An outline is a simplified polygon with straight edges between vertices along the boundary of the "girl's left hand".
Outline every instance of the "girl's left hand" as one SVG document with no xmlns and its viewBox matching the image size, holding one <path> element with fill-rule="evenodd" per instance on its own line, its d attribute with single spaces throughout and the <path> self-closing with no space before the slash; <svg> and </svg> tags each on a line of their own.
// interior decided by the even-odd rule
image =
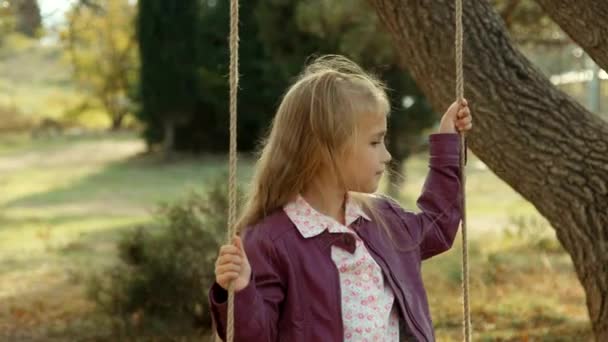
<svg viewBox="0 0 608 342">
<path fill-rule="evenodd" d="M 468 103 L 465 98 L 460 104 L 457 100 L 452 103 L 443 116 L 440 123 L 439 133 L 451 133 L 464 132 L 468 131 L 472 129 L 472 119 Z"/>
</svg>

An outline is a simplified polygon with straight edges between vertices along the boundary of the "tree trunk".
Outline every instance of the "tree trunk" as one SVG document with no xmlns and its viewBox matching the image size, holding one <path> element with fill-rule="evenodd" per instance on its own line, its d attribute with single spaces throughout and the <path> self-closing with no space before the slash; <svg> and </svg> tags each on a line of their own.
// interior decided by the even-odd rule
<svg viewBox="0 0 608 342">
<path fill-rule="evenodd" d="M 115 114 L 111 116 L 111 126 L 110 130 L 114 132 L 118 131 L 123 128 L 123 123 L 126 116 L 126 112 L 120 112 Z"/>
<path fill-rule="evenodd" d="M 608 4 L 606 1 L 588 0 L 579 0 L 575 1 L 567 0 L 535 0 L 543 9 L 555 23 L 557 23 L 576 43 L 582 47 L 599 66 L 605 70 L 608 70 Z"/>
<path fill-rule="evenodd" d="M 598 341 L 608 341 L 608 124 L 558 90 L 519 52 L 511 44 L 503 23 L 487 1 L 466 1 L 464 8 L 464 56 L 465 96 L 470 100 L 475 126 L 468 136 L 468 146 L 493 172 L 534 205 L 541 214 L 552 224 L 559 240 L 571 257 L 578 277 L 586 292 L 588 310 L 594 333 Z M 454 36 L 454 0 L 368 0 L 374 5 L 381 20 L 389 31 L 403 61 L 436 110 L 443 110 L 455 99 Z M 539 0 L 568 12 L 566 6 L 579 7 L 583 3 L 592 4 L 591 0 L 577 2 L 562 0 L 558 2 Z M 607 59 L 606 44 L 599 48 L 591 43 L 583 48 L 594 46 L 595 60 L 601 63 Z M 608 22 L 594 20 L 595 30 L 583 32 L 606 32 Z M 564 21 L 585 25 L 578 14 Z M 586 14 L 600 16 L 601 12 L 597 7 L 594 13 Z M 596 35 L 605 41 L 608 35 Z M 608 7 L 608 3 L 602 2 L 604 8 Z"/>
<path fill-rule="evenodd" d="M 166 119 L 163 124 L 164 128 L 163 147 L 163 157 L 165 161 L 169 161 L 173 155 L 175 140 L 175 122 L 169 119 Z"/>
<path fill-rule="evenodd" d="M 40 11 L 37 0 L 20 0 L 16 2 L 17 8 L 17 19 L 16 30 L 30 37 L 35 37 L 41 27 L 41 18 Z"/>
</svg>

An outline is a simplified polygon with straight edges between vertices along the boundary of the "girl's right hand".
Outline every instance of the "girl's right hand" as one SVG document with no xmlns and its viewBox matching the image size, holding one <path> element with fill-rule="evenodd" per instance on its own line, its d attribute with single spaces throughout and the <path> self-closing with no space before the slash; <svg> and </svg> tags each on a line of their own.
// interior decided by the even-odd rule
<svg viewBox="0 0 608 342">
<path fill-rule="evenodd" d="M 228 290 L 229 285 L 234 279 L 235 283 L 235 293 L 246 287 L 249 283 L 251 272 L 251 268 L 243 247 L 241 238 L 236 234 L 232 239 L 232 244 L 227 244 L 220 247 L 217 262 L 216 260 L 215 269 L 216 281 L 220 286 L 226 290 Z"/>
</svg>

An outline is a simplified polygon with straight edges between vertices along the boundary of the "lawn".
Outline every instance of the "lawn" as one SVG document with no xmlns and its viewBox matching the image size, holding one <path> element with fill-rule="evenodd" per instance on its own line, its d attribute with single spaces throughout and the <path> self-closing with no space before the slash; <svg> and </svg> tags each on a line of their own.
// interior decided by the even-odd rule
<svg viewBox="0 0 608 342">
<path fill-rule="evenodd" d="M 69 341 L 89 338 L 109 329 L 95 313 L 94 306 L 85 295 L 85 279 L 87 275 L 116 261 L 115 243 L 122 233 L 152 220 L 151 214 L 159 202 L 177 199 L 191 189 L 201 190 L 206 180 L 226 169 L 226 156 L 185 156 L 166 164 L 145 153 L 145 145 L 132 133 L 102 133 L 31 140 L 27 135 L 0 136 L 0 274 L 0 340 L 47 340 L 51 338 Z M 467 191 L 471 262 L 471 308 L 475 341 L 586 341 L 592 338 L 585 304 L 585 296 L 573 270 L 570 258 L 560 247 L 551 229 L 530 204 L 495 176 L 470 153 L 467 171 Z M 438 341 L 461 341 L 462 303 L 460 285 L 460 244 L 459 239 L 453 249 L 426 262 L 423 271 Z M 428 155 L 413 156 L 405 165 L 406 181 L 403 187 L 404 206 L 413 210 L 427 171 Z M 239 178 L 245 182 L 251 174 L 252 160 L 243 157 L 239 167 Z"/>
</svg>

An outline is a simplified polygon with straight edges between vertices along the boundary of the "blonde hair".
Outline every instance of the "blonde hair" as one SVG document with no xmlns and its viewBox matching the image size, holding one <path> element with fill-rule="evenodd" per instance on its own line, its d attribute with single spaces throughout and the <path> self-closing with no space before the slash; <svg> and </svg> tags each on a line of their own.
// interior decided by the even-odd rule
<svg viewBox="0 0 608 342">
<path fill-rule="evenodd" d="M 328 167 L 344 186 L 344 182 L 339 167 L 339 160 L 348 152 L 350 139 L 357 136 L 358 124 L 363 115 L 390 115 L 390 106 L 384 84 L 377 78 L 361 69 L 358 65 L 343 56 L 333 55 L 325 55 L 316 59 L 304 69 L 284 95 L 271 125 L 269 132 L 262 142 L 263 147 L 259 155 L 244 207 L 235 227 L 238 233 L 253 225 L 275 210 L 283 206 L 304 190 L 305 186 L 312 182 L 322 168 Z M 349 195 L 376 221 L 391 235 L 384 221 L 377 211 L 372 196 L 353 192 Z"/>
</svg>

